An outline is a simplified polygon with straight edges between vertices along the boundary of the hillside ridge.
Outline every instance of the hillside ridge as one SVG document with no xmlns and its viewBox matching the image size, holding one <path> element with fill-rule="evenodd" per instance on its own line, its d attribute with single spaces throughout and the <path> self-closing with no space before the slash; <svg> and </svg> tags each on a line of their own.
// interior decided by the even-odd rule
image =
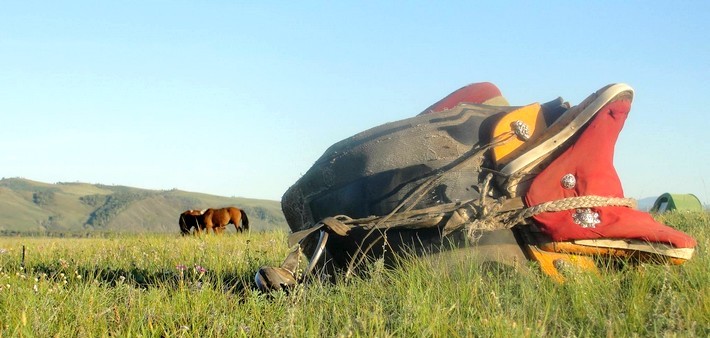
<svg viewBox="0 0 710 338">
<path fill-rule="evenodd" d="M 262 231 L 278 229 L 288 229 L 279 201 L 238 197 L 227 197 L 175 189 L 167 190 L 154 190 L 118 185 L 93 184 L 78 182 L 67 182 L 47 183 L 21 178 L 2 178 L 0 182 L 0 235 L 17 234 L 49 234 L 109 232 L 114 233 L 179 233 L 178 220 L 180 213 L 188 209 L 201 209 L 234 206 L 244 210 L 248 215 L 252 231 Z M 227 231 L 235 231 L 231 224 Z"/>
</svg>

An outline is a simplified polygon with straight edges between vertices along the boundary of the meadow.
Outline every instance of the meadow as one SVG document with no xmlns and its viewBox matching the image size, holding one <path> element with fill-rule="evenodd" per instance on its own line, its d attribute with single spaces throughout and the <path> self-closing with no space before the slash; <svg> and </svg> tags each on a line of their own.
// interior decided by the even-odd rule
<svg viewBox="0 0 710 338">
<path fill-rule="evenodd" d="M 710 260 L 708 256 L 710 215 L 706 213 L 674 213 L 661 216 L 661 221 L 691 234 L 699 241 L 695 257 L 683 266 L 654 265 L 608 265 L 598 274 L 577 272 L 565 284 L 558 284 L 532 267 L 533 274 L 507 270 L 485 270 L 472 256 L 470 260 L 444 261 L 439 257 L 403 260 L 401 268 L 387 270 L 374 263 L 367 278 L 356 277 L 333 284 L 315 282 L 287 293 L 263 294 L 253 288 L 253 275 L 261 265 L 278 265 L 287 253 L 286 233 L 282 231 L 202 237 L 181 237 L 177 234 L 119 235 L 95 238 L 0 237 L 0 337 L 96 337 L 119 336 L 172 337 L 352 337 L 534 337 L 553 336 L 576 337 L 646 337 L 653 336 L 710 337 Z"/>
</svg>

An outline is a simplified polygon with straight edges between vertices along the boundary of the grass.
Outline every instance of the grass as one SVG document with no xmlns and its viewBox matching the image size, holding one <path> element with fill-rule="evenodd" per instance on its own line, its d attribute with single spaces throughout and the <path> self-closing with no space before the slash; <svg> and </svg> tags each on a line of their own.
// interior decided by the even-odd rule
<svg viewBox="0 0 710 338">
<path fill-rule="evenodd" d="M 173 235 L 124 235 L 107 238 L 66 238 L 0 237 L 0 337 L 99 337 L 104 336 L 195 337 L 270 336 L 305 337 L 379 337 L 396 336 L 439 337 L 529 337 L 552 336 L 581 337 L 659 336 L 710 337 L 710 261 L 707 256 L 709 217 L 707 213 L 663 215 L 661 220 L 691 234 L 698 240 L 697 256 L 683 266 L 646 265 L 604 269 L 600 275 L 580 273 L 564 284 L 557 284 L 539 272 L 524 274 L 506 270 L 485 270 L 473 259 L 442 262 L 440 257 L 404 260 L 401 268 L 389 270 L 373 264 L 369 278 L 355 278 L 333 285 L 316 282 L 291 293 L 263 294 L 252 289 L 254 272 L 262 265 L 278 265 L 287 253 L 284 231 L 199 238 L 184 238 Z M 22 268 L 22 245 L 26 248 L 24 264 Z"/>
</svg>

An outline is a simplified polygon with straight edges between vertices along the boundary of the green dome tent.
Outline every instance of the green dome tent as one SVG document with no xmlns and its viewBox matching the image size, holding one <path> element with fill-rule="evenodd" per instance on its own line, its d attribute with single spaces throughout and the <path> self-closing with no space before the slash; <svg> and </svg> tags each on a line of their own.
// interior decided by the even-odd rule
<svg viewBox="0 0 710 338">
<path fill-rule="evenodd" d="M 662 213 L 668 211 L 703 211 L 703 207 L 699 199 L 694 194 L 676 194 L 664 193 L 655 200 L 653 207 L 649 210 L 652 212 Z"/>
</svg>

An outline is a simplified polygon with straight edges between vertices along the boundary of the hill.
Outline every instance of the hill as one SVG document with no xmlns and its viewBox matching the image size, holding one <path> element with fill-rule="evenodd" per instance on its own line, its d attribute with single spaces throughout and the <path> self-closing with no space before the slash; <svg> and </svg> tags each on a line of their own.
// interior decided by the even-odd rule
<svg viewBox="0 0 710 338">
<path fill-rule="evenodd" d="M 653 197 L 648 197 L 640 199 L 637 200 L 637 208 L 640 210 L 645 211 L 649 211 L 652 207 L 658 197 L 659 196 L 651 196 Z"/>
<path fill-rule="evenodd" d="M 151 190 L 122 186 L 80 183 L 62 183 L 50 184 L 19 178 L 5 178 L 0 181 L 0 234 L 47 234 L 54 235 L 70 233 L 77 234 L 98 232 L 105 233 L 125 232 L 132 233 L 178 233 L 178 218 L 180 213 L 188 209 L 200 209 L 233 206 L 239 207 L 247 213 L 252 231 L 260 231 L 276 229 L 288 229 L 278 201 L 219 196 L 178 190 Z M 230 224 L 228 231 L 234 231 Z"/>
</svg>

